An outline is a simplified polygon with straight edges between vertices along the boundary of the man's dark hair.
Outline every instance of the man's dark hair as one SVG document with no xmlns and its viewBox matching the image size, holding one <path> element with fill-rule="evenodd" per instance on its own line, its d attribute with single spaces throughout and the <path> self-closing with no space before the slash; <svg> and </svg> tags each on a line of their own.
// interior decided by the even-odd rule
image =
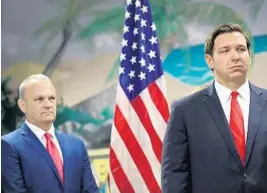
<svg viewBox="0 0 267 193">
<path fill-rule="evenodd" d="M 249 51 L 251 47 L 251 43 L 250 40 L 248 36 L 245 32 L 240 25 L 236 24 L 228 23 L 230 24 L 225 24 L 221 25 L 214 29 L 210 35 L 207 39 L 205 43 L 205 49 L 204 47 L 205 54 L 208 54 L 212 56 L 213 54 L 214 43 L 217 36 L 221 35 L 220 34 L 236 32 L 240 32 L 245 37 L 246 41 L 247 48 Z"/>
</svg>

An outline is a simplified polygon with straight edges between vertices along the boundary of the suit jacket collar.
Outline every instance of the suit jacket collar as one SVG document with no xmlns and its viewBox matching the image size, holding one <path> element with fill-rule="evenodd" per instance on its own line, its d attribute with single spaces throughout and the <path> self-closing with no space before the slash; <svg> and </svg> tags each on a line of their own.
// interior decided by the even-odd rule
<svg viewBox="0 0 267 193">
<path fill-rule="evenodd" d="M 263 97 L 263 89 L 261 89 L 252 84 L 250 84 L 251 93 L 250 102 L 249 120 L 248 125 L 248 130 L 246 148 L 246 153 L 245 166 L 247 165 L 250 157 L 257 133 L 260 128 L 260 124 L 263 117 L 262 117 L 265 104 L 267 99 Z"/>
<path fill-rule="evenodd" d="M 213 82 L 204 92 L 204 97 L 203 101 L 210 115 L 217 126 L 217 128 L 220 133 L 228 146 L 230 151 L 235 158 L 236 158 L 237 162 L 239 165 L 241 170 L 243 169 L 241 161 L 237 152 L 229 126 L 229 125 L 222 107 L 218 96 Z"/>
<path fill-rule="evenodd" d="M 75 165 L 72 164 L 71 161 L 73 158 L 71 152 L 71 144 L 67 142 L 66 137 L 64 137 L 64 133 L 57 131 L 55 131 L 55 134 L 59 142 L 61 149 L 63 157 L 64 163 L 64 188 L 66 192 L 68 190 L 68 186 L 71 186 L 71 180 L 72 182 L 71 175 L 72 177 L 71 168 L 74 166 L 75 168 Z"/>
<path fill-rule="evenodd" d="M 210 96 L 216 99 L 218 96 L 216 90 L 214 86 L 214 82 L 208 86 L 204 92 L 204 95 Z M 251 92 L 255 92 L 257 95 L 261 97 L 263 93 L 263 90 L 260 88 L 256 86 L 249 81 L 249 85 Z M 267 99 L 264 99 L 262 96 L 262 100 L 265 100 Z"/>
<path fill-rule="evenodd" d="M 24 140 L 43 157 L 54 172 L 60 182 L 60 178 L 58 172 L 54 163 L 50 155 L 44 146 L 37 137 L 30 129 L 27 125 L 27 124 L 24 123 L 21 128 L 21 133 L 23 140 Z M 56 131 L 56 135 L 59 141 L 61 149 L 63 156 L 63 160 L 64 158 L 64 141 L 59 132 Z M 65 165 L 65 161 L 64 159 L 64 163 Z"/>
<path fill-rule="evenodd" d="M 232 99 L 231 98 L 231 95 L 232 91 L 223 85 L 218 82 L 219 81 L 214 81 L 214 86 L 218 96 L 222 105 L 222 106 L 226 104 L 228 100 Z M 250 99 L 250 88 L 249 83 L 247 80 L 240 88 L 236 90 L 239 94 L 240 97 L 244 100 L 249 101 Z"/>
<path fill-rule="evenodd" d="M 221 105 L 215 88 L 214 83 L 210 85 L 204 92 L 204 96 L 203 101 L 213 119 L 216 124 L 219 131 L 225 140 L 229 147 L 231 152 L 238 162 L 242 170 L 242 164 L 238 155 L 228 123 Z M 248 131 L 247 138 L 246 149 L 245 168 L 248 163 L 250 157 L 256 134 L 257 134 L 262 116 L 264 107 L 266 100 L 263 96 L 263 90 L 249 82 L 250 90 L 250 109 L 249 114 Z"/>
<path fill-rule="evenodd" d="M 52 124 L 51 128 L 47 131 L 45 131 L 37 126 L 31 123 L 27 120 L 25 120 L 25 122 L 29 129 L 36 135 L 39 140 L 43 140 L 41 139 L 43 138 L 45 133 L 47 132 L 51 134 L 52 138 L 55 138 L 56 137 L 55 133 L 56 131 L 53 124 Z"/>
</svg>

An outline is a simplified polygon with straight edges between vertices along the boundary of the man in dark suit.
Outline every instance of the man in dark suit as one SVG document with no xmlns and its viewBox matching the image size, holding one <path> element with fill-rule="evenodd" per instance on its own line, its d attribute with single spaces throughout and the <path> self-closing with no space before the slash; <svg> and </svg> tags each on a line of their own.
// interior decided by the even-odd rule
<svg viewBox="0 0 267 193">
<path fill-rule="evenodd" d="M 98 193 L 98 188 L 92 173 L 86 148 L 82 141 L 70 135 L 56 131 L 53 125 L 56 115 L 56 92 L 52 83 L 48 77 L 39 74 L 31 76 L 22 82 L 19 88 L 19 97 L 18 104 L 20 108 L 25 114 L 26 120 L 22 127 L 2 137 L 1 142 L 2 147 L 1 160 L 2 165 L 1 168 L 2 172 L 1 176 L 2 180 L 2 192 L 7 193 Z"/>
<path fill-rule="evenodd" d="M 209 87 L 175 102 L 172 107 L 171 114 L 163 145 L 162 176 L 162 193 L 267 193 L 267 91 L 254 85 L 247 80 L 247 75 L 251 57 L 251 47 L 250 40 L 239 25 L 235 24 L 226 24 L 218 27 L 212 32 L 205 45 L 205 58 L 207 63 L 214 74 L 215 80 Z"/>
</svg>

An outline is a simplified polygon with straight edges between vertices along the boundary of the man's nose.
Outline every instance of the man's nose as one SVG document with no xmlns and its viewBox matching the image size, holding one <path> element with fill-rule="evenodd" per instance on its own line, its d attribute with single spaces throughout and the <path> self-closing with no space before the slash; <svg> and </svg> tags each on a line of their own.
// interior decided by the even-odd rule
<svg viewBox="0 0 267 193">
<path fill-rule="evenodd" d="M 232 59 L 235 60 L 239 59 L 240 57 L 239 53 L 235 50 L 233 50 L 232 53 Z"/>
<path fill-rule="evenodd" d="M 49 99 L 45 99 L 44 103 L 45 107 L 52 107 L 52 103 Z"/>
</svg>

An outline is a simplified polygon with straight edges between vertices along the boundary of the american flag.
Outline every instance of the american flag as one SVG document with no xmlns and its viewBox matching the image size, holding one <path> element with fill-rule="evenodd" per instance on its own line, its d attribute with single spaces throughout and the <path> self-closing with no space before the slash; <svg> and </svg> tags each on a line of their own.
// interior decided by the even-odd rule
<svg viewBox="0 0 267 193">
<path fill-rule="evenodd" d="M 152 20 L 151 9 L 148 0 L 127 0 L 127 5 L 125 15 L 125 21 L 123 29 L 122 50 L 120 57 L 119 78 L 114 119 L 111 136 L 110 155 L 110 171 L 109 176 L 111 193 L 161 193 L 160 175 L 161 167 L 161 159 L 162 143 L 166 128 L 169 115 L 168 105 L 166 99 L 165 83 L 161 63 L 158 40 L 156 34 L 156 27 Z"/>
</svg>

